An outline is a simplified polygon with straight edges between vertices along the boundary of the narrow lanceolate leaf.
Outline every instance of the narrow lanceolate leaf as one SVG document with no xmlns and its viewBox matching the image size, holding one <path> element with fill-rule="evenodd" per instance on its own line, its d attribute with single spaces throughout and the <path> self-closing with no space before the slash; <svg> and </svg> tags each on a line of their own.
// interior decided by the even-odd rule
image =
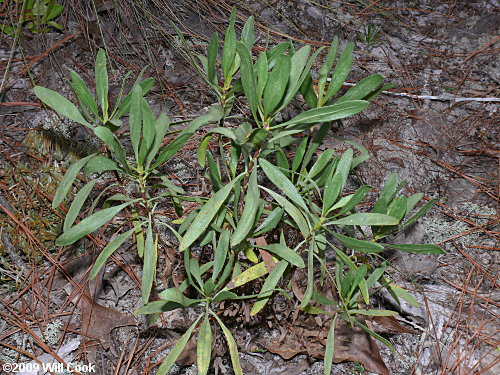
<svg viewBox="0 0 500 375">
<path fill-rule="evenodd" d="M 135 201 L 131 201 L 126 203 L 99 211 L 84 219 L 57 238 L 55 243 L 59 246 L 64 246 L 69 245 L 77 241 L 77 240 L 101 227 L 115 216 L 124 208 Z"/>
<path fill-rule="evenodd" d="M 272 253 L 277 255 L 291 264 L 295 266 L 300 268 L 304 268 L 305 264 L 301 256 L 295 251 L 294 251 L 284 244 L 279 243 L 269 244 L 271 245 L 262 246 L 262 248 Z"/>
<path fill-rule="evenodd" d="M 195 119 L 185 128 L 181 132 L 173 142 L 169 144 L 161 151 L 154 164 L 150 169 L 154 169 L 161 164 L 167 161 L 179 151 L 179 150 L 196 131 L 202 126 L 208 123 L 213 122 L 219 121 L 223 117 L 224 113 L 223 108 L 219 105 L 213 105 L 206 114 L 199 117 Z"/>
<path fill-rule="evenodd" d="M 268 80 L 268 63 L 267 56 L 265 52 L 260 52 L 256 65 L 257 87 L 257 95 L 260 100 L 262 96 Z"/>
<path fill-rule="evenodd" d="M 218 85 L 216 70 L 216 64 L 218 52 L 218 46 L 219 42 L 217 33 L 214 33 L 208 47 L 207 73 L 208 78 L 209 82 L 215 85 Z"/>
<path fill-rule="evenodd" d="M 339 216 L 350 211 L 355 207 L 364 199 L 366 195 L 372 188 L 373 187 L 368 185 L 364 185 L 359 188 L 358 188 L 354 194 L 350 195 L 348 201 L 341 206 L 341 210 L 336 214 L 333 216 Z M 331 210 L 334 209 L 334 208 L 337 204 L 333 206 Z"/>
<path fill-rule="evenodd" d="M 369 102 L 361 100 L 355 100 L 318 108 L 311 109 L 302 113 L 290 120 L 273 127 L 272 129 L 281 127 L 285 127 L 289 128 L 301 125 L 313 124 L 332 121 L 348 117 L 356 114 L 364 110 L 369 106 Z"/>
<path fill-rule="evenodd" d="M 142 280 L 142 296 L 143 304 L 149 303 L 148 302 L 151 290 L 155 277 L 157 258 L 157 239 L 153 241 L 152 225 L 150 221 L 146 230 L 146 236 L 144 252 L 144 262 Z"/>
<path fill-rule="evenodd" d="M 93 154 L 81 159 L 80 159 L 69 167 L 66 173 L 60 183 L 56 191 L 52 204 L 53 209 L 57 208 L 64 199 L 69 191 L 79 172 L 85 165 L 91 159 L 97 155 Z"/>
<path fill-rule="evenodd" d="M 226 288 L 231 289 L 236 288 L 256 279 L 263 276 L 269 272 L 264 262 L 261 262 L 249 268 L 231 280 L 231 281 Z"/>
<path fill-rule="evenodd" d="M 210 366 L 212 347 L 212 331 L 208 317 L 207 313 L 198 332 L 197 347 L 197 358 L 198 374 L 203 375 L 207 374 Z"/>
<path fill-rule="evenodd" d="M 214 260 L 212 278 L 214 280 L 216 280 L 219 274 L 222 270 L 226 261 L 229 248 L 229 242 L 230 234 L 229 230 L 224 230 L 219 238 L 219 242 L 214 254 Z"/>
<path fill-rule="evenodd" d="M 221 189 L 216 193 L 207 201 L 193 221 L 181 241 L 179 248 L 181 252 L 187 249 L 205 230 L 210 224 L 227 198 L 236 182 L 244 176 L 242 174 Z"/>
<path fill-rule="evenodd" d="M 325 97 L 322 102 L 325 103 L 337 93 L 342 87 L 349 74 L 352 64 L 352 52 L 354 47 L 354 43 L 349 43 L 344 50 L 340 57 L 331 77 L 331 80 L 328 86 L 327 92 Z"/>
<path fill-rule="evenodd" d="M 260 195 L 257 182 L 257 168 L 254 168 L 250 176 L 246 195 L 244 201 L 244 209 L 240 220 L 236 229 L 231 237 L 231 246 L 233 247 L 237 245 L 242 241 L 243 241 L 253 228 L 257 212 L 259 207 Z"/>
<path fill-rule="evenodd" d="M 137 161 L 139 158 L 139 146 L 141 138 L 142 122 L 141 102 L 143 97 L 142 90 L 138 85 L 134 85 L 132 89 L 132 96 L 130 108 L 129 123 L 129 129 L 130 137 L 135 156 Z"/>
<path fill-rule="evenodd" d="M 95 173 L 101 173 L 107 171 L 111 171 L 115 170 L 119 171 L 123 170 L 119 166 L 116 161 L 113 160 L 101 155 L 97 155 L 97 156 L 88 161 L 84 167 L 84 173 L 87 175 Z"/>
<path fill-rule="evenodd" d="M 293 183 L 276 167 L 265 159 L 259 159 L 259 163 L 267 177 L 271 180 L 271 182 L 284 192 L 286 196 L 290 198 L 295 204 L 306 212 L 309 211 L 306 204 Z"/>
<path fill-rule="evenodd" d="M 438 200 L 431 200 L 424 205 L 411 217 L 405 222 L 403 224 L 400 229 L 407 227 L 411 225 L 415 222 L 421 217 L 425 215 L 432 207 L 436 202 Z"/>
<path fill-rule="evenodd" d="M 257 120 L 258 106 L 257 88 L 256 83 L 254 72 L 253 65 L 250 54 L 246 45 L 246 44 L 239 42 L 236 45 L 238 53 L 241 59 L 241 65 L 240 69 L 241 79 L 243 90 L 247 99 L 254 118 Z"/>
<path fill-rule="evenodd" d="M 287 267 L 289 263 L 285 260 L 281 260 L 273 269 L 267 278 L 263 285 L 259 296 L 257 300 L 254 304 L 249 315 L 253 316 L 260 312 L 265 305 L 269 300 L 272 295 L 274 289 L 281 278 Z"/>
<path fill-rule="evenodd" d="M 236 49 L 236 36 L 234 28 L 235 16 L 235 10 L 233 9 L 231 16 L 229 25 L 226 31 L 224 39 L 224 44 L 222 54 L 222 69 L 224 77 L 224 80 L 226 80 L 234 61 Z"/>
<path fill-rule="evenodd" d="M 95 277 L 100 270 L 105 264 L 107 260 L 129 237 L 131 237 L 135 229 L 133 228 L 117 236 L 111 241 L 105 247 L 101 252 L 96 260 L 92 269 L 89 276 L 91 280 Z"/>
<path fill-rule="evenodd" d="M 253 51 L 252 50 L 254 43 L 255 38 L 254 21 L 254 17 L 250 16 L 245 23 L 245 24 L 242 30 L 241 37 L 241 41 L 245 43 L 249 51 Z"/>
<path fill-rule="evenodd" d="M 243 371 L 241 367 L 236 343 L 230 331 L 223 323 L 217 315 L 212 313 L 213 317 L 215 318 L 222 329 L 227 341 L 228 345 L 233 368 L 235 375 L 243 375 Z"/>
<path fill-rule="evenodd" d="M 337 316 L 336 314 L 331 323 L 329 330 L 326 343 L 324 359 L 324 375 L 330 375 L 333 362 L 335 347 L 334 343 L 335 341 L 335 329 Z"/>
<path fill-rule="evenodd" d="M 309 60 L 310 64 L 308 64 L 308 60 L 311 49 L 310 45 L 305 45 L 291 57 L 291 65 L 290 70 L 289 81 L 284 98 L 280 106 L 277 111 L 281 110 L 284 106 L 288 105 L 293 98 L 296 94 L 310 69 L 313 61 Z M 319 53 L 323 48 L 319 48 L 317 52 Z"/>
<path fill-rule="evenodd" d="M 310 229 L 307 221 L 299 209 L 289 201 L 285 198 L 279 194 L 273 191 L 261 186 L 261 188 L 271 195 L 281 207 L 283 207 L 292 220 L 294 221 L 304 237 L 308 236 L 310 232 Z"/>
<path fill-rule="evenodd" d="M 158 370 L 156 374 L 159 375 L 166 375 L 176 361 L 183 351 L 187 343 L 191 336 L 199 321 L 203 315 L 202 315 L 196 319 L 196 320 L 189 328 L 179 340 L 175 346 L 171 350 Z"/>
<path fill-rule="evenodd" d="M 446 252 L 440 247 L 436 245 L 430 244 L 384 244 L 384 246 L 402 251 L 406 252 L 410 252 L 420 254 L 445 254 Z"/>
<path fill-rule="evenodd" d="M 291 64 L 291 58 L 287 55 L 280 55 L 277 60 L 272 71 L 270 72 L 264 92 L 263 100 L 264 116 L 267 117 L 276 107 L 282 99 L 289 80 Z"/>
<path fill-rule="evenodd" d="M 385 310 L 367 309 L 363 309 L 355 310 L 357 309 L 353 310 L 349 310 L 350 315 L 351 314 L 358 314 L 372 316 L 397 316 L 398 314 L 397 312 L 389 310 Z"/>
<path fill-rule="evenodd" d="M 335 36 L 331 44 L 330 48 L 323 64 L 320 69 L 319 73 L 318 82 L 318 101 L 323 105 L 323 98 L 325 94 L 324 90 L 325 88 L 328 76 L 332 68 L 337 54 L 338 42 L 338 38 L 339 37 Z"/>
<path fill-rule="evenodd" d="M 168 117 L 166 113 L 162 112 L 155 121 L 154 125 L 155 131 L 154 140 L 152 145 L 150 149 L 146 161 L 146 165 L 148 169 L 151 164 L 152 160 L 156 157 L 164 137 L 168 130 L 170 126 L 171 121 L 169 117 Z"/>
<path fill-rule="evenodd" d="M 93 129 L 94 134 L 104 142 L 109 148 L 109 149 L 113 151 L 116 157 L 122 164 L 126 170 L 128 166 L 126 159 L 126 154 L 125 150 L 117 138 L 115 134 L 108 128 L 104 126 L 99 126 Z"/>
<path fill-rule="evenodd" d="M 379 74 L 374 74 L 365 78 L 358 83 L 353 87 L 346 92 L 336 103 L 341 103 L 353 100 L 358 100 L 363 99 L 375 90 L 381 85 L 383 81 L 383 77 Z"/>
<path fill-rule="evenodd" d="M 400 221 L 398 219 L 388 215 L 383 214 L 371 213 L 356 213 L 346 217 L 336 220 L 329 222 L 324 225 L 348 225 L 371 226 L 397 225 Z"/>
<path fill-rule="evenodd" d="M 323 216 L 336 201 L 346 181 L 350 171 L 353 155 L 353 149 L 347 149 L 342 156 L 338 164 L 335 172 L 331 180 L 327 182 L 327 186 L 324 192 L 323 205 Z"/>
<path fill-rule="evenodd" d="M 70 75 L 72 80 L 73 88 L 80 102 L 87 107 L 88 110 L 98 119 L 100 119 L 97 106 L 93 97 L 82 78 L 75 72 L 71 70 Z"/>
<path fill-rule="evenodd" d="M 142 98 L 141 103 L 141 108 L 143 125 L 142 130 L 142 138 L 140 146 L 139 158 L 139 162 L 142 166 L 154 141 L 156 132 L 155 125 L 155 119 L 150 106 L 144 98 Z"/>
<path fill-rule="evenodd" d="M 68 231 L 73 224 L 79 213 L 84 203 L 88 197 L 98 179 L 93 179 L 86 184 L 77 194 L 74 199 L 66 215 L 63 226 L 63 230 L 64 232 Z"/>
<path fill-rule="evenodd" d="M 345 247 L 353 249 L 357 251 L 368 253 L 375 253 L 380 252 L 384 250 L 383 246 L 377 243 L 369 241 L 361 240 L 342 235 L 337 233 L 332 233 Z"/>
<path fill-rule="evenodd" d="M 65 117 L 71 120 L 86 126 L 92 129 L 92 125 L 88 122 L 85 119 L 81 113 L 76 106 L 67 99 L 57 92 L 37 85 L 34 89 L 36 96 L 45 104 L 52 108 L 60 114 Z"/>
<path fill-rule="evenodd" d="M 126 113 L 130 110 L 131 100 L 132 102 L 132 97 L 133 91 L 132 93 L 132 89 L 125 97 L 121 102 L 118 110 L 114 118 L 120 118 Z M 154 79 L 152 78 L 145 79 L 144 81 L 140 82 L 142 75 L 142 71 L 140 75 L 137 79 L 135 83 L 140 86 L 142 91 L 142 95 L 145 95 L 150 90 L 154 83 Z"/>
<path fill-rule="evenodd" d="M 100 105 L 104 121 L 107 122 L 108 118 L 108 76 L 106 64 L 106 55 L 104 49 L 99 49 L 96 60 L 95 71 L 95 77 L 96 89 L 98 101 Z"/>
</svg>

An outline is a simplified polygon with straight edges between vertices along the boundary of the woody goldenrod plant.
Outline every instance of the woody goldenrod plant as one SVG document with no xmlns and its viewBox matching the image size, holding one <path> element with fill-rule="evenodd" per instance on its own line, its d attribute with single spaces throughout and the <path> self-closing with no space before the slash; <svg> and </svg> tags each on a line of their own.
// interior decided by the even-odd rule
<svg viewBox="0 0 500 375">
<path fill-rule="evenodd" d="M 307 313 L 328 315 L 331 321 L 325 352 L 325 375 L 330 373 L 334 354 L 335 322 L 340 318 L 353 327 L 357 325 L 393 350 L 391 343 L 365 325 L 363 317 L 397 315 L 394 311 L 376 309 L 371 306 L 371 296 L 383 287 L 397 300 L 416 304 L 415 299 L 387 276 L 384 259 L 373 255 L 389 249 L 429 254 L 443 253 L 439 246 L 424 244 L 390 244 L 388 238 L 415 222 L 431 208 L 433 200 L 413 212 L 423 193 L 407 197 L 399 193 L 404 184 L 391 173 L 371 211 L 358 209 L 372 186 L 361 185 L 354 192 L 345 193 L 345 185 L 353 169 L 368 158 L 367 150 L 355 143 L 346 141 L 351 147 L 338 156 L 332 149 L 317 152 L 333 121 L 355 115 L 368 107 L 370 102 L 388 87 L 378 73 L 367 77 L 343 94 L 341 90 L 352 65 L 352 43 L 339 54 L 338 39 L 334 39 L 320 68 L 316 86 L 310 71 L 322 48 L 314 52 L 308 44 L 297 50 L 291 42 L 280 43 L 253 56 L 253 18 L 248 19 L 240 40 L 236 40 L 234 11 L 223 44 L 220 67 L 218 36 L 213 36 L 206 58 L 185 51 L 191 62 L 216 95 L 218 102 L 207 114 L 195 120 L 179 134 L 177 139 L 160 150 L 169 121 L 164 114 L 155 119 L 144 96 L 151 84 L 138 80 L 130 92 L 111 114 L 107 115 L 107 79 L 104 52 L 99 52 L 96 68 L 97 105 L 88 90 L 81 83 L 74 85 L 81 110 L 58 94 L 44 88 L 35 88 L 37 95 L 60 113 L 91 128 L 106 146 L 107 155 L 93 154 L 75 163 L 68 171 L 55 196 L 54 207 L 62 202 L 80 170 L 85 167 L 89 173 L 113 171 L 138 186 L 138 196 L 115 194 L 106 200 L 107 207 L 73 224 L 97 180 L 91 180 L 76 195 L 68 212 L 63 233 L 55 242 L 60 245 L 70 244 L 104 225 L 122 210 L 130 207 L 131 219 L 101 252 L 92 271 L 92 277 L 115 250 L 134 234 L 139 254 L 144 257 L 143 288 L 143 305 L 136 314 L 156 314 L 190 306 L 200 306 L 203 310 L 166 357 L 157 374 L 166 374 L 182 352 L 191 336 L 197 332 L 197 361 L 199 374 L 206 374 L 210 367 L 214 325 L 219 326 L 226 338 L 235 374 L 242 374 L 236 343 L 230 330 L 219 316 L 218 307 L 221 301 L 246 299 L 252 301 L 251 316 L 260 313 L 276 291 L 288 296 L 287 283 L 295 269 L 304 268 L 307 275 L 307 285 L 300 299 L 300 309 Z M 198 148 L 198 163 L 205 169 L 212 188 L 210 195 L 188 215 L 172 222 L 169 228 L 178 238 L 186 277 L 182 285 L 161 291 L 159 301 L 149 302 L 149 291 L 154 282 L 159 234 L 155 225 L 155 206 L 167 197 L 178 207 L 183 199 L 192 199 L 160 173 L 158 167 L 178 151 L 195 130 L 210 121 L 220 125 L 208 129 Z M 129 138 L 134 154 L 129 156 L 112 129 L 121 125 L 120 117 L 127 113 L 129 117 Z M 297 99 L 304 100 L 308 108 L 289 120 L 282 121 L 282 111 Z M 246 118 L 230 116 L 237 96 L 246 108 Z M 211 250 L 210 261 L 202 263 L 197 254 L 201 246 Z M 325 282 L 332 286 L 335 299 L 329 298 L 320 291 Z M 252 294 L 245 294 L 241 287 L 250 283 L 261 286 Z M 213 153 L 208 147 L 215 142 L 218 146 Z M 73 82 L 81 82 L 72 72 Z M 190 298 L 184 292 L 191 289 Z"/>
</svg>

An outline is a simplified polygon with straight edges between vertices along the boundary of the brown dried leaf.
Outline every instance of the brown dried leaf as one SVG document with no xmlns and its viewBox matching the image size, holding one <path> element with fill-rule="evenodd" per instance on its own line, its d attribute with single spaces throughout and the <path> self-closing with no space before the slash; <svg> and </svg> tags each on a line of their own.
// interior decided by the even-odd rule
<svg viewBox="0 0 500 375">
<path fill-rule="evenodd" d="M 401 325 L 394 316 L 375 316 L 371 318 L 373 322 L 377 323 L 376 328 L 376 332 L 380 332 L 385 333 L 387 332 L 392 333 L 407 333 L 416 334 L 417 332 L 413 330 L 407 328 Z"/>
</svg>

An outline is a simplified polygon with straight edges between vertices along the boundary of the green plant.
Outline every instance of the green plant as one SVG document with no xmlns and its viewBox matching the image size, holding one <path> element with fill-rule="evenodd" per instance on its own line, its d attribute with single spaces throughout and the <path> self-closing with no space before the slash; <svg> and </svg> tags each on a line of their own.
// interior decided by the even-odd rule
<svg viewBox="0 0 500 375">
<path fill-rule="evenodd" d="M 7 0 L 14 4 L 15 25 L 11 24 L 0 24 L 0 30 L 4 33 L 10 36 L 16 36 L 24 24 L 33 33 L 41 33 L 48 32 L 51 27 L 59 30 L 63 27 L 55 21 L 59 17 L 64 7 L 53 0 Z M 6 3 L 6 0 L 0 0 L 0 3 Z"/>
<path fill-rule="evenodd" d="M 396 312 L 373 308 L 370 297 L 383 287 L 397 300 L 416 304 L 415 299 L 386 275 L 387 263 L 379 253 L 387 249 L 430 254 L 442 253 L 436 245 L 414 244 L 401 245 L 388 243 L 390 236 L 415 222 L 429 210 L 434 202 L 429 202 L 413 213 L 423 194 L 407 197 L 399 193 L 403 186 L 392 173 L 389 177 L 371 211 L 361 205 L 373 187 L 360 183 L 353 192 L 345 192 L 348 179 L 358 165 L 369 158 L 367 150 L 353 142 L 345 141 L 349 147 L 339 156 L 332 150 L 318 151 L 333 121 L 355 115 L 368 107 L 369 102 L 389 87 L 378 74 L 370 75 L 341 95 L 341 89 L 351 69 L 353 43 L 338 54 L 338 38 L 334 39 L 320 68 L 316 87 L 310 69 L 323 48 L 313 52 L 308 44 L 297 51 L 291 41 L 268 47 L 253 60 L 253 18 L 247 21 L 240 41 L 236 41 L 233 11 L 218 65 L 218 36 L 213 37 L 205 58 L 186 51 L 189 60 L 217 96 L 218 102 L 208 114 L 195 120 L 160 152 L 160 145 L 170 122 L 164 114 L 155 120 L 144 96 L 151 84 L 138 78 L 131 91 L 108 116 L 105 52 L 99 51 L 96 63 L 97 105 L 88 90 L 73 72 L 72 79 L 81 110 L 55 92 L 37 87 L 34 91 L 43 101 L 74 121 L 90 127 L 105 144 L 108 156 L 94 154 L 78 161 L 68 170 L 54 198 L 54 208 L 61 203 L 82 167 L 88 173 L 112 171 L 137 186 L 138 195 L 132 196 L 120 191 L 107 199 L 102 210 L 93 213 L 98 197 L 84 220 L 73 225 L 97 179 L 90 180 L 76 195 L 66 217 L 63 234 L 55 241 L 60 245 L 67 245 L 98 229 L 127 207 L 131 210 L 130 228 L 115 237 L 101 252 L 92 271 L 93 277 L 113 252 L 135 233 L 139 255 L 144 256 L 143 305 L 136 314 L 154 314 L 192 306 L 202 307 L 200 314 L 170 352 L 157 373 L 166 374 L 197 329 L 197 350 L 198 372 L 206 375 L 210 366 L 212 343 L 212 320 L 221 328 L 226 339 L 235 373 L 242 374 L 236 343 L 230 330 L 218 315 L 219 303 L 229 300 L 252 299 L 251 316 L 261 312 L 276 290 L 290 299 L 287 285 L 296 269 L 305 269 L 307 276 L 305 291 L 295 295 L 305 313 L 327 315 L 331 321 L 325 352 L 325 373 L 330 374 L 335 348 L 335 329 L 337 320 L 341 319 L 351 326 L 358 326 L 393 350 L 389 341 L 371 330 L 365 323 L 366 316 L 393 316 Z M 198 161 L 213 189 L 207 198 L 191 198 L 161 174 L 158 167 L 181 148 L 194 131 L 208 122 L 218 122 L 220 126 L 208 129 L 198 148 Z M 161 291 L 159 301 L 149 302 L 149 293 L 155 277 L 158 242 L 162 239 L 155 227 L 163 224 L 178 237 L 186 278 L 182 285 Z M 167 224 L 155 221 L 155 207 L 167 197 L 182 216 L 181 200 L 199 201 L 200 205 L 186 216 Z M 121 117 L 129 112 L 129 139 L 134 153 L 129 157 L 113 130 L 121 125 Z M 283 120 L 283 110 L 301 100 L 309 107 L 290 119 Z M 239 97 L 244 109 L 244 117 L 231 116 L 234 100 Z M 324 287 L 332 289 L 333 299 L 321 292 Z M 217 79 L 219 65 L 222 71 L 222 83 Z M 184 293 L 189 289 L 194 297 L 189 299 Z M 125 202 L 110 207 L 115 200 Z"/>
<path fill-rule="evenodd" d="M 361 42 L 366 44 L 370 46 L 381 43 L 380 42 L 380 35 L 382 30 L 380 26 L 372 24 L 367 24 L 369 25 L 364 25 L 363 30 L 362 32 L 358 32 L 358 38 Z"/>
<path fill-rule="evenodd" d="M 357 157 L 352 148 L 337 156 L 332 149 L 316 154 L 332 121 L 351 116 L 367 108 L 371 100 L 391 85 L 384 85 L 382 77 L 377 74 L 367 77 L 342 95 L 337 96 L 351 69 L 353 44 L 348 44 L 335 63 L 339 40 L 335 38 L 320 69 L 316 94 L 310 69 L 321 49 L 311 55 L 311 46 L 305 46 L 296 52 L 291 42 L 286 42 L 261 52 L 255 62 L 252 58 L 251 42 L 243 38 L 235 46 L 239 64 L 240 77 L 225 85 L 233 87 L 234 95 L 244 97 L 251 117 L 237 123 L 235 117 L 225 117 L 235 127 L 223 126 L 208 130 L 198 149 L 198 162 L 205 168 L 213 189 L 209 199 L 180 222 L 178 233 L 181 237 L 179 251 L 184 253 L 184 263 L 187 279 L 180 287 L 168 289 L 160 294 L 161 301 L 150 302 L 135 313 L 151 314 L 194 305 L 202 305 L 204 310 L 170 352 L 158 373 L 165 374 L 178 357 L 201 320 L 198 334 L 198 368 L 200 374 L 206 374 L 209 368 L 212 339 L 210 317 L 214 318 L 226 336 L 235 373 L 242 374 L 233 337 L 215 311 L 216 303 L 226 300 L 255 299 L 250 314 L 255 315 L 262 310 L 276 290 L 289 297 L 283 287 L 297 268 L 305 268 L 307 272 L 307 286 L 300 301 L 301 310 L 311 314 L 326 314 L 332 318 L 325 353 L 325 373 L 330 374 L 334 351 L 335 321 L 342 319 L 352 326 L 357 325 L 393 350 L 390 342 L 367 327 L 362 319 L 366 316 L 393 316 L 396 312 L 370 308 L 370 297 L 380 288 L 386 288 L 398 302 L 401 298 L 415 305 L 414 298 L 384 275 L 388 265 L 376 255 L 388 248 L 430 254 L 442 253 L 438 246 L 417 244 L 397 245 L 383 242 L 387 237 L 410 225 L 427 212 L 434 202 L 429 202 L 414 214 L 409 214 L 424 195 L 418 193 L 410 197 L 398 194 L 405 183 L 398 183 L 395 173 L 390 176 L 371 212 L 360 212 L 358 207 L 372 187 L 361 184 L 354 193 L 342 195 L 346 182 L 353 169 L 368 158 L 367 150 L 352 142 L 347 142 L 360 152 Z M 290 119 L 282 122 L 282 112 L 300 93 L 310 108 Z M 216 70 L 215 48 L 211 43 L 203 75 Z M 197 248 L 210 245 L 214 254 L 208 262 L 200 264 Z M 334 289 L 338 298 L 333 300 L 320 293 L 318 287 L 327 283 Z M 257 279 L 262 281 L 259 293 L 246 294 L 241 287 L 253 284 Z M 202 298 L 188 300 L 183 293 L 188 288 L 194 289 Z M 219 146 L 214 154 L 208 150 L 209 144 L 216 137 Z M 335 265 L 328 265 L 326 257 L 329 251 L 335 255 Z M 292 159 L 285 151 L 291 146 L 296 149 Z"/>
<path fill-rule="evenodd" d="M 95 186 L 99 181 L 98 177 L 93 178 L 80 189 L 74 198 L 64 220 L 63 233 L 56 239 L 56 244 L 60 246 L 69 245 L 100 228 L 127 207 L 131 210 L 131 219 L 119 228 L 115 236 L 101 252 L 89 276 L 94 277 L 112 253 L 128 239 L 134 236 L 139 256 L 145 260 L 142 281 L 142 292 L 144 304 L 148 301 L 156 270 L 158 239 L 156 228 L 155 210 L 160 200 L 167 198 L 172 200 L 177 210 L 182 214 L 182 208 L 176 196 L 185 192 L 174 184 L 158 171 L 185 143 L 199 127 L 209 122 L 218 121 L 222 116 L 222 108 L 217 105 L 213 106 L 208 113 L 195 119 L 179 133 L 176 139 L 162 148 L 163 138 L 167 135 L 171 121 L 164 112 L 155 118 L 148 103 L 143 96 L 152 86 L 152 79 L 142 80 L 142 72 L 138 77 L 130 92 L 122 99 L 121 94 L 113 110 L 109 115 L 108 92 L 108 81 L 105 52 L 100 49 L 96 59 L 95 82 L 97 94 L 97 104 L 81 77 L 77 73 L 71 72 L 73 87 L 79 103 L 79 108 L 55 91 L 37 86 L 34 90 L 38 98 L 64 116 L 89 128 L 104 143 L 106 156 L 99 153 L 95 153 L 78 160 L 68 169 L 55 194 L 52 205 L 54 209 L 61 204 L 69 192 L 79 172 L 83 170 L 86 175 L 101 174 L 113 171 L 117 180 L 108 183 L 96 199 L 84 219 L 75 224 L 75 221 Z M 119 129 L 122 124 L 121 117 L 128 113 L 128 138 L 122 140 L 112 131 Z M 115 193 L 105 199 L 102 210 L 95 211 L 97 203 L 111 190 Z M 133 151 L 132 155 L 127 155 L 127 145 L 131 145 Z M 124 203 L 115 205 L 115 201 Z M 133 195 L 126 192 L 133 190 Z"/>
</svg>

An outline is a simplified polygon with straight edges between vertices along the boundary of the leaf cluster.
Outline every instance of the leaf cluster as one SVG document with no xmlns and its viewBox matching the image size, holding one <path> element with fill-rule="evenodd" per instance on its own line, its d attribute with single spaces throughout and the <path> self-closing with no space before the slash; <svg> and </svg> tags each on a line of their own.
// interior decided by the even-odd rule
<svg viewBox="0 0 500 375">
<path fill-rule="evenodd" d="M 217 309 L 221 301 L 247 299 L 252 301 L 251 316 L 260 313 L 277 291 L 289 298 L 287 284 L 296 269 L 305 269 L 308 284 L 300 299 L 300 309 L 306 313 L 328 315 L 332 321 L 325 352 L 325 374 L 330 373 L 334 350 L 335 322 L 341 318 L 352 326 L 357 325 L 393 350 L 389 341 L 371 330 L 358 317 L 396 315 L 393 311 L 375 309 L 371 305 L 371 296 L 383 287 L 398 301 L 417 302 L 408 292 L 394 284 L 386 274 L 387 264 L 379 253 L 387 249 L 428 254 L 443 253 L 439 246 L 424 244 L 390 244 L 389 238 L 424 215 L 435 202 L 430 201 L 414 212 L 424 194 L 403 195 L 396 174 L 390 174 L 371 211 L 360 206 L 373 187 L 361 184 L 353 191 L 347 191 L 346 185 L 355 168 L 369 158 L 366 148 L 346 140 L 348 147 L 341 155 L 330 149 L 318 151 L 333 121 L 352 116 L 364 110 L 384 90 L 391 87 L 378 73 L 365 78 L 344 93 L 341 89 L 351 70 L 353 43 L 339 51 L 338 37 L 333 39 L 315 80 L 310 70 L 324 48 L 313 51 L 309 44 L 297 50 L 290 41 L 267 47 L 254 56 L 254 18 L 248 18 L 238 41 L 235 30 L 236 14 L 233 10 L 221 47 L 217 33 L 212 38 L 205 57 L 185 50 L 190 62 L 218 99 L 208 113 L 195 119 L 169 144 L 161 146 L 171 123 L 165 113 L 155 118 L 145 97 L 153 82 L 139 76 L 130 91 L 110 111 L 108 103 L 108 80 L 104 50 L 98 52 L 95 72 L 96 100 L 78 75 L 72 71 L 71 80 L 78 102 L 78 107 L 54 91 L 36 86 L 35 92 L 40 99 L 64 116 L 90 128 L 103 143 L 105 151 L 82 158 L 69 168 L 54 197 L 54 208 L 63 202 L 80 171 L 90 174 L 116 173 L 115 186 L 124 187 L 121 179 L 136 184 L 139 194 L 132 196 L 122 191 L 107 197 L 101 210 L 96 210 L 96 199 L 84 219 L 75 224 L 84 204 L 99 181 L 95 176 L 76 193 L 66 217 L 63 234 L 55 242 L 60 245 L 68 245 L 102 227 L 122 211 L 130 210 L 129 220 L 120 227 L 100 254 L 91 273 L 93 278 L 111 254 L 132 237 L 144 264 L 142 280 L 143 304 L 135 313 L 156 315 L 160 313 L 190 306 L 202 306 L 203 311 L 173 348 L 157 373 L 166 375 L 196 330 L 198 335 L 198 372 L 205 375 L 210 367 L 213 324 L 219 325 L 227 341 L 235 374 L 242 373 L 235 341 L 229 329 L 219 317 Z M 160 167 L 182 148 L 196 130 L 210 122 L 219 126 L 208 128 L 197 150 L 198 160 L 213 188 L 207 198 L 190 197 L 160 172 Z M 158 225 L 165 225 L 179 240 L 178 250 L 184 265 L 185 279 L 180 286 L 163 290 L 158 301 L 149 301 L 157 265 L 159 240 Z M 169 223 L 158 223 L 155 206 L 166 199 L 171 202 L 180 218 Z M 308 107 L 290 119 L 283 120 L 283 110 L 302 101 Z M 182 201 L 197 201 L 200 205 L 187 215 L 182 211 Z M 244 117 L 232 115 L 236 98 L 244 107 Z M 210 259 L 199 258 L 199 247 L 210 249 Z M 320 292 L 326 284 L 332 288 L 333 300 Z M 246 294 L 240 286 L 251 285 L 256 293 Z M 128 131 L 117 133 L 123 126 L 125 114 L 128 118 Z M 180 31 L 178 36 L 187 49 L 187 44 Z M 129 153 L 124 141 L 131 145 Z"/>
</svg>

